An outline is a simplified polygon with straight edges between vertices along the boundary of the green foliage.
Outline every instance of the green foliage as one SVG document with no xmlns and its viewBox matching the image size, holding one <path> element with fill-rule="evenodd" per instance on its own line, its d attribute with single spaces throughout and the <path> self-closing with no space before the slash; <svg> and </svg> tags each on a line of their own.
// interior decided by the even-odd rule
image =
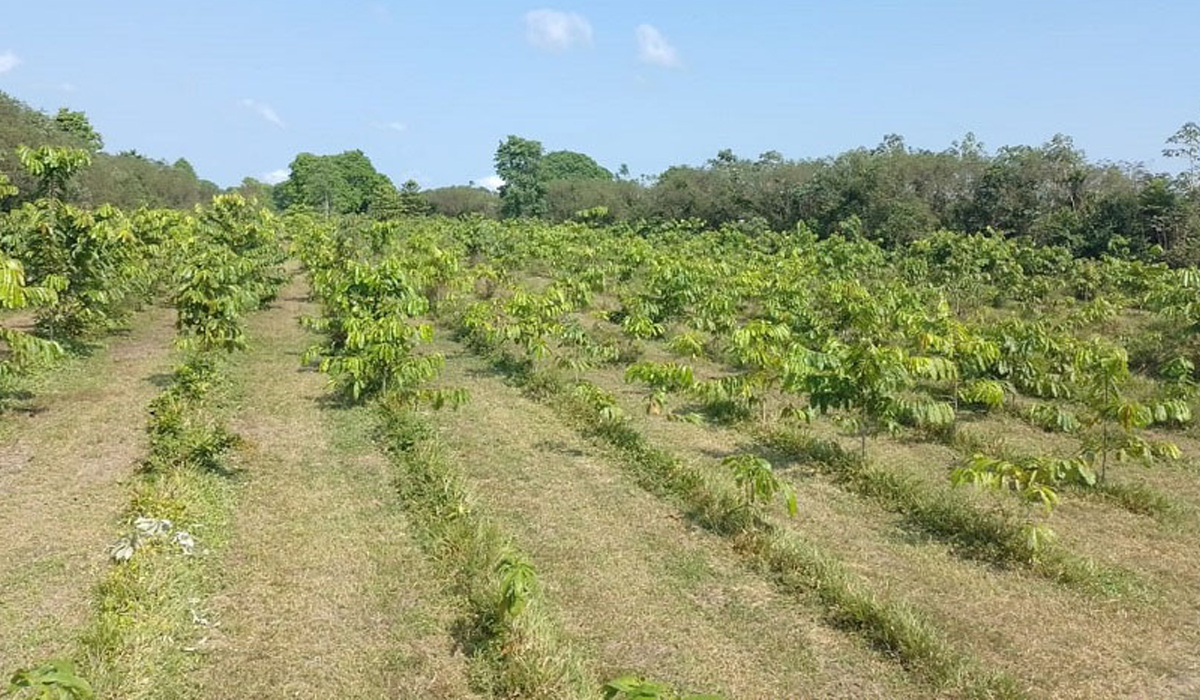
<svg viewBox="0 0 1200 700">
<path fill-rule="evenodd" d="M 609 424 L 619 424 L 626 418 L 616 399 L 612 395 L 589 383 L 582 383 L 575 387 L 575 396 L 597 413 L 601 420 Z"/>
<path fill-rule="evenodd" d="M 627 674 L 616 678 L 605 684 L 602 689 L 603 697 L 607 700 L 720 700 L 720 696 L 707 694 L 680 694 L 668 685 L 648 680 L 632 674 Z"/>
<path fill-rule="evenodd" d="M 1200 185 L 1200 126 L 1196 122 L 1188 121 L 1167 140 L 1167 147 L 1163 151 L 1164 157 L 1181 158 L 1187 161 L 1187 174 L 1193 185 Z"/>
<path fill-rule="evenodd" d="M 378 215 L 397 203 L 392 199 L 397 196 L 395 187 L 387 177 L 377 172 L 369 159 L 359 149 L 334 155 L 321 156 L 302 152 L 291 162 L 289 177 L 273 189 L 278 209 L 283 210 L 293 207 L 304 207 L 327 214 L 369 213 L 374 207 Z"/>
<path fill-rule="evenodd" d="M 504 182 L 499 191 L 501 203 L 500 214 L 505 217 L 535 217 L 544 213 L 545 185 L 540 171 L 543 154 L 542 143 L 510 135 L 497 149 L 494 160 L 495 171 Z"/>
<path fill-rule="evenodd" d="M 129 301 L 145 299 L 166 274 L 165 257 L 170 254 L 173 238 L 172 221 L 168 215 L 142 211 L 130 217 L 107 204 L 91 212 L 54 199 L 40 199 L 25 204 L 0 219 L 0 246 L 23 263 L 25 272 L 32 284 L 56 292 L 52 299 L 43 300 L 37 312 L 38 326 L 51 335 L 62 337 L 80 337 L 91 331 L 107 329 L 124 313 Z"/>
<path fill-rule="evenodd" d="M 36 192 L 37 196 L 51 198 L 59 197 L 64 193 L 68 182 L 79 170 L 91 164 L 93 158 L 86 150 L 65 147 L 42 146 L 35 148 L 22 145 L 17 148 L 17 155 L 22 166 L 28 174 L 37 179 L 38 185 Z"/>
<path fill-rule="evenodd" d="M 502 556 L 496 566 L 496 573 L 500 576 L 499 611 L 501 619 L 507 619 L 519 616 L 524 610 L 537 585 L 536 574 L 532 566 L 517 553 L 509 551 Z"/>
<path fill-rule="evenodd" d="M 76 138 L 87 145 L 88 150 L 95 152 L 103 148 L 103 140 L 101 136 L 93 127 L 84 112 L 70 110 L 64 107 L 59 109 L 55 116 L 54 121 L 58 128 Z"/>
<path fill-rule="evenodd" d="M 460 260 L 425 237 L 396 235 L 393 252 L 377 262 L 359 262 L 339 253 L 339 232 L 310 221 L 297 227 L 298 251 L 311 271 L 315 296 L 323 302 L 324 316 L 309 320 L 309 325 L 324 334 L 326 340 L 307 351 L 305 361 L 319 360 L 319 370 L 329 374 L 335 386 L 354 402 L 376 395 L 392 394 L 403 402 L 427 402 L 437 407 L 464 402 L 465 394 L 461 391 L 432 390 L 424 387 L 439 374 L 443 361 L 439 354 L 419 352 L 420 346 L 433 342 L 433 327 L 420 319 L 431 311 L 434 301 L 459 280 Z M 382 237 L 398 233 L 378 225 L 368 230 L 380 248 L 387 244 Z"/>
<path fill-rule="evenodd" d="M 1040 503 L 1049 512 L 1060 501 L 1056 489 L 1063 485 L 1095 486 L 1099 478 L 1088 462 L 1080 458 L 1063 459 L 1044 457 L 1033 457 L 1010 460 L 989 457 L 978 453 L 952 471 L 951 480 L 955 485 L 970 484 L 978 487 L 1013 491 L 1028 501 Z"/>
<path fill-rule="evenodd" d="M 20 190 L 10 182 L 8 178 L 4 173 L 0 173 L 0 202 L 9 197 L 16 196 Z"/>
<path fill-rule="evenodd" d="M 0 355 L 0 391 L 4 390 L 4 382 L 18 371 L 49 362 L 64 353 L 60 345 L 21 331 L 0 325 L 0 340 L 7 349 L 7 353 Z M 26 286 L 23 267 L 19 261 L 7 257 L 0 251 L 0 309 L 16 310 L 52 304 L 58 299 L 54 290 Z"/>
<path fill-rule="evenodd" d="M 732 472 L 733 480 L 741 494 L 743 507 L 750 508 L 768 504 L 779 494 L 783 499 L 789 515 L 795 516 L 798 509 L 796 495 L 793 488 L 778 478 L 767 460 L 752 454 L 729 455 L 722 460 L 722 464 Z"/>
<path fill-rule="evenodd" d="M 67 660 L 53 660 L 32 669 L 21 669 L 15 672 L 4 695 L 10 695 L 15 698 L 29 698 L 39 700 L 90 700 L 95 697 L 92 687 L 88 682 L 77 674 L 72 663 Z"/>
<path fill-rule="evenodd" d="M 490 217 L 498 217 L 500 204 L 498 195 L 482 187 L 470 186 L 452 186 L 427 190 L 421 193 L 422 198 L 428 203 L 432 213 L 453 217 L 468 215 L 480 215 Z"/>
<path fill-rule="evenodd" d="M 1082 429 L 1082 425 L 1074 412 L 1057 404 L 1033 404 L 1023 412 L 1026 419 L 1045 430 L 1052 432 L 1069 433 L 1075 433 Z"/>
<path fill-rule="evenodd" d="M 957 395 L 963 402 L 981 406 L 989 410 L 993 410 L 1002 406 L 1007 392 L 1003 384 L 997 380 L 978 379 L 969 382 L 961 386 Z"/>
<path fill-rule="evenodd" d="M 173 299 L 178 312 L 177 324 L 185 344 L 204 350 L 217 349 L 232 351 L 245 346 L 244 315 L 273 297 L 283 278 L 279 267 L 283 259 L 283 250 L 278 239 L 279 222 L 272 214 L 254 206 L 238 195 L 222 195 L 215 198 L 209 207 L 199 208 L 187 223 L 189 231 Z"/>
<path fill-rule="evenodd" d="M 608 181 L 613 179 L 612 173 L 599 165 L 590 157 L 581 153 L 563 150 L 546 153 L 538 162 L 539 174 L 540 179 L 545 182 L 568 180 L 595 180 Z"/>
<path fill-rule="evenodd" d="M 641 362 L 631 365 L 625 372 L 625 382 L 638 382 L 647 384 L 653 392 L 647 397 L 647 413 L 654 415 L 662 414 L 668 394 L 689 391 L 697 385 L 691 368 L 674 362 L 662 363 Z"/>
<path fill-rule="evenodd" d="M 804 225 L 826 237 L 842 231 L 866 237 L 894 249 L 946 229 L 962 232 L 995 232 L 1069 250 L 1071 254 L 1097 257 L 1114 254 L 1167 259 L 1182 265 L 1200 262 L 1200 208 L 1195 195 L 1199 183 L 1194 130 L 1186 126 L 1169 141 L 1168 155 L 1188 159 L 1187 173 L 1178 178 L 1088 160 L 1067 136 L 1058 135 L 1038 146 L 1006 146 L 990 154 L 971 133 L 941 152 L 910 148 L 898 135 L 889 135 L 875 148 L 858 148 L 825 158 L 790 160 L 770 151 L 755 159 L 741 158 L 726 148 L 702 166 L 674 166 L 641 183 L 624 178 L 613 180 L 588 157 L 568 152 L 547 153 L 536 160 L 562 160 L 565 167 L 537 167 L 548 174 L 537 181 L 532 174 L 515 187 L 507 215 L 545 215 L 559 221 L 573 219 L 576 212 L 603 205 L 618 222 L 698 219 L 711 227 L 759 222 L 780 232 Z"/>
</svg>

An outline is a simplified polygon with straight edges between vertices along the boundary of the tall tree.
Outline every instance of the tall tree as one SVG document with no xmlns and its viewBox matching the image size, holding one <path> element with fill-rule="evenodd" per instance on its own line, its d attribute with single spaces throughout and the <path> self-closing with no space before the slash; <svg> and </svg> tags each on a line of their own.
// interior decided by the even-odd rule
<svg viewBox="0 0 1200 700">
<path fill-rule="evenodd" d="M 302 205 L 326 213 L 367 213 L 375 196 L 385 196 L 386 187 L 396 191 L 390 180 L 377 171 L 362 151 L 354 150 L 339 154 L 319 156 L 309 153 L 301 153 L 291 162 L 289 178 L 275 188 L 276 203 L 280 209 Z"/>
<path fill-rule="evenodd" d="M 584 154 L 571 151 L 561 150 L 548 153 L 543 156 L 540 163 L 540 178 L 546 183 L 563 180 L 613 180 L 613 174 L 601 166 L 592 158 Z"/>
<path fill-rule="evenodd" d="M 425 198 L 421 191 L 420 185 L 414 179 L 409 179 L 402 184 L 398 195 L 403 212 L 407 215 L 421 215 L 430 213 L 432 209 L 431 205 Z"/>
<path fill-rule="evenodd" d="M 1187 122 L 1174 134 L 1167 141 L 1168 147 L 1163 150 L 1164 156 L 1187 159 L 1187 179 L 1190 187 L 1200 187 L 1200 126 L 1195 122 Z"/>
<path fill-rule="evenodd" d="M 504 182 L 499 191 L 501 202 L 501 215 L 505 217 L 529 217 L 542 215 L 545 210 L 545 185 L 540 172 L 540 166 L 543 156 L 543 148 L 540 142 L 511 135 L 497 147 L 494 163 L 496 172 Z"/>
<path fill-rule="evenodd" d="M 103 138 L 93 127 L 83 111 L 72 111 L 64 107 L 59 109 L 54 118 L 54 122 L 59 129 L 81 140 L 89 150 L 94 152 L 103 149 Z"/>
</svg>

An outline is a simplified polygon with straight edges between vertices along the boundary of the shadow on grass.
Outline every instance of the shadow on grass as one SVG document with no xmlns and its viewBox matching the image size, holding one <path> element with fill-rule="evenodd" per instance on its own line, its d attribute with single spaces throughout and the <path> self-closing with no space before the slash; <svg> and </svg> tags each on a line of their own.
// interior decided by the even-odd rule
<svg viewBox="0 0 1200 700">
<path fill-rule="evenodd" d="M 572 457 L 582 457 L 586 455 L 584 451 L 577 448 L 573 447 L 562 441 L 554 440 L 544 440 L 535 444 L 534 447 L 539 450 Z"/>
<path fill-rule="evenodd" d="M 169 372 L 157 372 L 145 377 L 145 381 L 156 387 L 164 389 L 174 383 L 174 374 Z"/>
</svg>

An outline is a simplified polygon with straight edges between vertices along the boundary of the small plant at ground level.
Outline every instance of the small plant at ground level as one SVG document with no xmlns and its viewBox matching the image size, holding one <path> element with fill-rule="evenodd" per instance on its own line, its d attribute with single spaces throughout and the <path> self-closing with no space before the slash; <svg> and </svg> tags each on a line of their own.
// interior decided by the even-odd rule
<svg viewBox="0 0 1200 700">
<path fill-rule="evenodd" d="M 0 695 L 10 695 L 17 698 L 35 698 L 39 700 L 89 700 L 95 697 L 91 684 L 77 674 L 72 663 L 67 660 L 53 660 L 31 669 L 20 669 L 13 674 L 5 692 Z"/>
<path fill-rule="evenodd" d="M 618 404 L 615 398 L 601 389 L 591 384 L 582 383 L 577 385 L 574 392 L 576 397 L 584 401 L 588 406 L 596 411 L 602 420 L 608 423 L 618 423 L 625 419 L 625 414 Z"/>
<path fill-rule="evenodd" d="M 603 697 L 607 700 L 721 700 L 720 696 L 708 694 L 681 694 L 665 684 L 652 681 L 633 675 L 624 675 L 606 683 L 602 689 Z"/>
<path fill-rule="evenodd" d="M 648 385 L 652 390 L 647 399 L 647 414 L 657 415 L 662 413 L 669 394 L 682 392 L 692 388 L 695 384 L 694 374 L 690 367 L 673 362 L 663 363 L 641 362 L 630 366 L 625 373 L 625 382 L 639 382 Z"/>
<path fill-rule="evenodd" d="M 790 517 L 795 516 L 798 510 L 796 495 L 792 487 L 781 480 L 774 474 L 771 464 L 763 458 L 749 454 L 730 455 L 722 461 L 723 465 L 730 469 L 741 495 L 743 508 L 748 508 L 768 504 L 778 495 L 782 495 Z"/>
<path fill-rule="evenodd" d="M 500 590 L 499 611 L 502 619 L 509 619 L 517 617 L 524 611 L 536 585 L 536 573 L 531 564 L 517 553 L 510 551 L 504 554 L 496 566 L 496 571 L 500 578 Z"/>
<path fill-rule="evenodd" d="M 175 529 L 173 523 L 167 519 L 142 516 L 134 520 L 132 533 L 122 537 L 108 548 L 109 555 L 116 563 L 122 563 L 130 560 L 138 549 L 154 541 L 166 539 L 179 546 L 184 555 L 192 555 L 196 544 L 195 539 L 185 530 Z"/>
</svg>

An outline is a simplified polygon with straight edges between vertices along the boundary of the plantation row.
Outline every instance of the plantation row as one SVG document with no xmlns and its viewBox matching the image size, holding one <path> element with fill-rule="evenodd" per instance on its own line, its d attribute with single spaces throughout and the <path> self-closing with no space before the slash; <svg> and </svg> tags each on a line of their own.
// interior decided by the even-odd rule
<svg viewBox="0 0 1200 700">
<path fill-rule="evenodd" d="M 1190 506 L 1141 482 L 1123 466 L 1120 481 L 1109 475 L 1110 466 L 1132 462 L 1162 470 L 1190 462 L 1171 438 L 1192 439 L 1197 341 L 1192 297 L 1197 273 L 1113 259 L 1081 262 L 1059 252 L 988 238 L 935 237 L 890 254 L 863 241 L 746 237 L 733 231 L 637 230 L 429 219 L 313 230 L 296 245 L 328 313 L 312 322 L 329 340 L 309 353 L 351 401 L 377 396 L 407 422 L 418 404 L 455 405 L 470 398 L 434 380 L 444 359 L 425 349 L 441 323 L 528 391 L 577 421 L 583 433 L 614 445 L 640 485 L 680 504 L 704 527 L 731 537 L 755 564 L 773 571 L 785 586 L 813 587 L 842 623 L 891 651 L 936 686 L 953 681 L 969 692 L 1017 694 L 1011 678 L 989 674 L 903 606 L 877 599 L 803 534 L 803 503 L 797 504 L 791 479 L 778 475 L 765 450 L 818 465 L 846 491 L 880 504 L 963 555 L 1021 568 L 1092 596 L 1138 601 L 1159 595 L 1141 573 L 1117 562 L 1103 562 L 1056 540 L 1047 517 L 1064 493 L 1108 499 L 1119 507 L 1169 520 Z M 716 472 L 696 468 L 645 441 L 614 394 L 588 379 L 590 371 L 623 366 L 626 382 L 646 386 L 645 411 L 679 421 L 732 425 L 764 449 L 727 455 Z M 968 430 L 991 414 L 1019 418 L 1037 429 L 1069 433 L 1075 448 L 1027 455 Z M 868 448 L 870 441 L 898 438 L 944 444 L 961 456 L 953 463 L 917 474 L 891 468 Z M 1120 329 L 1134 326 L 1160 339 L 1131 361 Z M 504 600 L 535 588 L 502 575 L 496 583 Z M 492 554 L 496 572 L 512 572 L 518 553 Z M 560 668 L 558 677 L 528 683 L 559 683 L 573 674 Z M 841 435 L 854 435 L 855 450 L 843 444 Z M 773 503 L 786 505 L 779 521 Z"/>
<path fill-rule="evenodd" d="M 176 649 L 171 637 L 189 635 L 195 621 L 177 606 L 202 591 L 194 552 L 210 547 L 204 536 L 229 508 L 228 452 L 239 441 L 218 416 L 228 353 L 244 346 L 244 316 L 270 299 L 283 280 L 282 221 L 235 195 L 219 196 L 193 213 L 145 209 L 128 214 L 106 205 L 92 212 L 63 203 L 57 196 L 73 173 L 88 162 L 84 151 L 46 147 L 20 151 L 21 162 L 40 182 L 39 197 L 0 217 L 0 303 L 12 313 L 0 318 L 0 399 L 20 383 L 22 375 L 45 368 L 66 352 L 87 351 L 96 338 L 118 327 L 138 308 L 166 296 L 177 313 L 178 346 L 184 355 L 161 395 L 149 406 L 150 451 L 138 472 L 124 520 L 128 529 L 117 536 L 107 552 L 114 564 L 97 586 L 93 617 L 68 656 L 3 670 L 13 673 L 8 691 L 43 697 L 92 697 L 93 682 L 115 696 L 127 696 L 141 677 Z M 164 632 L 151 645 L 145 643 L 148 626 Z M 4 181 L 0 195 L 14 194 Z"/>
<path fill-rule="evenodd" d="M 429 326 L 408 322 L 469 291 L 495 297 L 456 308 L 466 335 L 487 347 L 506 344 L 528 362 L 574 372 L 606 364 L 627 365 L 626 380 L 647 386 L 647 411 L 662 414 L 673 395 L 715 417 L 802 426 L 826 415 L 859 438 L 857 462 L 866 462 L 871 435 L 909 432 L 959 448 L 965 457 L 947 477 L 955 483 L 1007 490 L 1051 510 L 1063 489 L 1102 491 L 1141 507 L 1107 479 L 1110 462 L 1133 461 L 1149 464 L 1179 460 L 1180 452 L 1169 434 L 1192 425 L 1200 342 L 1196 297 L 1199 273 L 1119 260 L 1079 261 L 1057 251 L 981 237 L 940 236 L 890 254 L 865 241 L 746 238 L 732 231 L 704 233 L 683 228 L 652 232 L 476 223 L 429 223 L 400 231 L 392 224 L 373 225 L 350 250 L 344 240 L 313 254 L 341 261 L 328 278 L 316 275 L 318 289 L 324 298 L 357 299 L 354 316 L 335 328 L 322 366 L 354 397 L 389 387 L 420 399 L 438 360 L 413 350 L 431 335 Z M 1012 414 L 1040 429 L 1068 433 L 1079 443 L 1071 454 L 1018 454 L 960 433 L 956 427 L 989 413 Z M 1107 331 L 1125 324 L 1157 340 L 1152 350 L 1142 347 L 1132 368 L 1123 337 Z M 1021 558 L 1035 559 L 1051 533 L 1030 521 Z M 646 349 L 660 343 L 677 359 L 646 360 Z M 403 237 L 403 251 L 387 255 L 386 243 Z M 691 410 L 672 417 L 699 420 Z"/>
<path fill-rule="evenodd" d="M 730 547 L 741 565 L 901 667 L 927 692 L 1002 697 L 1024 696 L 1038 681 L 986 660 L 945 625 L 959 622 L 884 587 L 808 519 L 818 493 L 794 465 L 807 465 L 852 502 L 946 548 L 945 562 L 982 587 L 1016 572 L 1003 586 L 1054 585 L 1053 597 L 1146 624 L 1152 609 L 1174 618 L 1198 600 L 1194 585 L 1105 546 L 1118 541 L 1191 552 L 1196 490 L 1200 272 L 1110 258 L 1080 261 L 1062 251 L 993 238 L 938 234 L 890 251 L 864 240 L 702 230 L 687 222 L 648 228 L 417 218 L 386 222 L 269 214 L 233 194 L 191 212 L 80 210 L 55 198 L 84 156 L 60 148 L 21 152 L 44 196 L 1 217 L 0 380 L 12 381 L 115 327 L 140 305 L 165 297 L 176 311 L 180 362 L 149 409 L 149 452 L 139 471 L 88 621 L 65 662 L 28 659 L 13 678 L 14 690 L 89 697 L 92 684 L 117 697 L 185 694 L 185 669 L 199 663 L 180 646 L 204 624 L 192 603 L 213 596 L 213 562 L 193 552 L 217 548 L 239 503 L 237 435 L 230 426 L 230 371 L 247 346 L 246 317 L 269 302 L 285 280 L 287 249 L 301 262 L 321 312 L 303 321 L 320 339 L 300 361 L 324 373 L 345 405 L 371 403 L 396 478 L 397 498 L 463 615 L 473 691 L 500 697 L 678 697 L 677 691 L 634 668 L 620 678 L 601 678 L 562 623 L 536 557 L 495 516 L 450 453 L 454 437 L 436 433 L 437 413 L 471 402 L 470 391 L 440 378 L 447 359 L 432 349 L 449 335 L 584 439 L 602 448 L 626 479 Z M 661 442 L 666 433 L 735 436 L 713 458 Z M 1115 540 L 1104 519 L 1117 511 L 1138 519 Z M 1005 433 L 1034 436 L 1013 444 Z"/>
</svg>

